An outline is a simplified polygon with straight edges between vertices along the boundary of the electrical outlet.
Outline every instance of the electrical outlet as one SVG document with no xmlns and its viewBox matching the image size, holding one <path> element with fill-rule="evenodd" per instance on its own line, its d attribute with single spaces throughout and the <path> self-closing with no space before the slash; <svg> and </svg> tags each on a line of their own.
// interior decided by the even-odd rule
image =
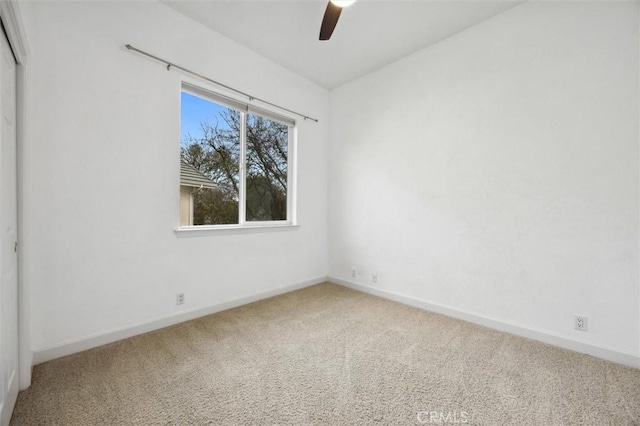
<svg viewBox="0 0 640 426">
<path fill-rule="evenodd" d="M 373 273 L 372 276 L 372 283 L 377 283 L 378 281 L 378 275 L 377 273 Z"/>
<path fill-rule="evenodd" d="M 184 304 L 185 302 L 185 297 L 184 293 L 180 293 L 176 294 L 176 304 L 179 305 Z"/>
<path fill-rule="evenodd" d="M 351 267 L 351 278 L 356 278 L 356 269 L 353 267 Z"/>
<path fill-rule="evenodd" d="M 575 315 L 575 329 L 578 330 L 583 331 L 587 331 L 588 329 L 588 319 L 587 317 L 579 316 Z"/>
</svg>

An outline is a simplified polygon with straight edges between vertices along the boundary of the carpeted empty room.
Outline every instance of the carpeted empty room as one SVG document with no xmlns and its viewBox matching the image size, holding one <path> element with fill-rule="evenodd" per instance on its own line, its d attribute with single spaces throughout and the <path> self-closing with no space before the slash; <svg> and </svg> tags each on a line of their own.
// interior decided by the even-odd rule
<svg viewBox="0 0 640 426">
<path fill-rule="evenodd" d="M 20 394 L 11 425 L 154 425 L 158 424 L 269 425 L 395 425 L 459 423 L 486 425 L 637 425 L 640 418 L 640 370 L 627 367 L 389 301 L 329 283 L 324 283 L 35 366 L 32 387 Z"/>
<path fill-rule="evenodd" d="M 640 0 L 0 0 L 0 257 L 0 426 L 318 425 L 640 426 Z"/>
</svg>

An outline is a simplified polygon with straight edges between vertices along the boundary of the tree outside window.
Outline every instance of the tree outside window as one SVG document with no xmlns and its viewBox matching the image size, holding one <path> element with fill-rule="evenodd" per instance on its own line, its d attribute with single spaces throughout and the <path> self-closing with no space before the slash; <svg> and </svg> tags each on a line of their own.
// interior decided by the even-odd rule
<svg viewBox="0 0 640 426">
<path fill-rule="evenodd" d="M 241 224 L 245 222 L 288 221 L 288 199 L 290 126 L 255 113 L 241 111 L 183 91 L 182 96 L 182 125 L 181 160 L 190 166 L 210 181 L 213 185 L 195 185 L 187 190 L 181 179 L 181 194 L 189 194 L 192 221 L 189 225 L 212 225 Z M 181 225 L 188 222 L 185 217 L 181 217 Z M 186 215 L 181 207 L 181 216 Z M 245 217 L 240 217 L 243 209 Z"/>
</svg>

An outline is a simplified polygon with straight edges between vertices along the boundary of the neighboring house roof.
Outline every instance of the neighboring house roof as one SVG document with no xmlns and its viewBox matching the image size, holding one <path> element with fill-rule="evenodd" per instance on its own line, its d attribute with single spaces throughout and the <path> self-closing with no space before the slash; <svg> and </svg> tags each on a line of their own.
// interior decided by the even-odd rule
<svg viewBox="0 0 640 426">
<path fill-rule="evenodd" d="M 192 166 L 184 161 L 181 160 L 180 165 L 180 184 L 181 186 L 212 188 L 217 188 L 216 183 L 211 180 Z"/>
</svg>

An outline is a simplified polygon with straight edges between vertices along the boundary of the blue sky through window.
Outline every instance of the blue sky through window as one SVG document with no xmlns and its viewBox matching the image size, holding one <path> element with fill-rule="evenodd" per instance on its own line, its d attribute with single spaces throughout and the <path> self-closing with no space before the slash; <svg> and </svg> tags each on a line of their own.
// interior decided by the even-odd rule
<svg viewBox="0 0 640 426">
<path fill-rule="evenodd" d="M 229 109 L 210 101 L 182 91 L 181 95 L 181 145 L 183 145 L 187 135 L 196 138 L 201 138 L 203 135 L 201 127 L 201 122 L 208 122 L 212 124 L 218 123 L 222 128 L 227 126 L 220 117 L 219 113 Z"/>
</svg>

